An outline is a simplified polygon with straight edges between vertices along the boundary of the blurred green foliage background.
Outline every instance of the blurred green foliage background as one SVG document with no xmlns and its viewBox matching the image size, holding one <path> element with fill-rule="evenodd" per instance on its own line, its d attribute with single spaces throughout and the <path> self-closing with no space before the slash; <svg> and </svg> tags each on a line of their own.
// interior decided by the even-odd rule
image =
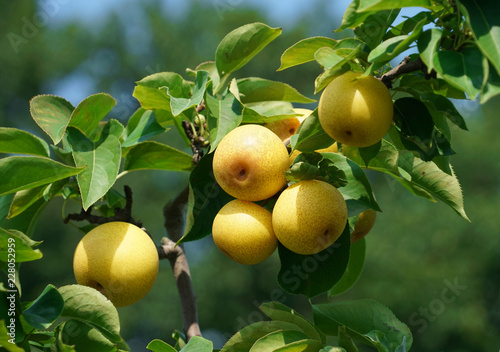
<svg viewBox="0 0 500 352">
<path fill-rule="evenodd" d="M 27 1 L 4 1 L 0 13 L 0 125 L 24 129 L 46 138 L 29 116 L 29 99 L 38 94 L 57 94 L 76 104 L 87 96 L 99 92 L 108 92 L 119 102 L 110 115 L 124 123 L 139 105 L 132 95 L 135 82 L 154 72 L 173 71 L 185 75 L 185 69 L 213 59 L 217 43 L 232 29 L 250 22 L 259 21 L 284 28 L 283 35 L 239 72 L 239 76 L 255 76 L 287 82 L 306 95 L 313 97 L 313 80 L 321 69 L 314 63 L 278 72 L 280 54 L 292 44 L 308 36 L 346 36 L 350 33 L 331 33 L 337 27 L 348 2 L 311 1 L 307 10 L 291 12 L 279 7 L 298 6 L 281 4 L 273 11 L 266 11 L 250 2 L 229 0 L 170 2 L 168 7 L 159 0 L 118 2 L 112 11 L 99 10 L 99 5 L 82 20 L 67 15 L 69 7 L 78 5 L 69 1 L 47 0 L 38 2 Z M 500 349 L 500 244 L 499 227 L 500 192 L 498 152 L 500 148 L 498 112 L 500 101 L 495 100 L 482 107 L 471 101 L 456 101 L 457 106 L 466 119 L 470 132 L 454 129 L 453 148 L 457 153 L 452 162 L 463 188 L 467 212 L 471 223 L 464 221 L 445 205 L 417 198 L 387 176 L 369 172 L 376 196 L 383 210 L 367 240 L 367 256 L 364 272 L 355 287 L 335 299 L 373 298 L 385 304 L 413 330 L 415 351 L 494 351 Z M 284 293 L 275 280 L 280 265 L 276 254 L 262 264 L 246 267 L 232 262 L 216 249 L 210 237 L 186 246 L 198 302 L 200 323 L 204 336 L 220 347 L 237 329 L 264 318 L 257 308 L 264 301 L 277 300 L 294 308 L 311 319 L 311 314 L 307 299 Z M 42 240 L 43 259 L 22 265 L 21 270 L 23 300 L 34 300 L 49 282 L 57 286 L 75 283 L 72 271 L 72 253 L 82 235 L 75 227 L 61 223 L 65 214 L 79 211 L 78 204 L 66 204 L 60 199 L 52 202 L 44 211 L 34 235 L 34 240 Z M 182 328 L 181 312 L 175 284 L 168 262 L 162 261 L 157 283 L 145 299 L 132 306 L 119 309 L 123 334 L 134 351 L 142 351 L 150 340 L 158 338 L 171 342 L 172 330 Z M 120 179 L 115 188 L 121 192 L 126 183 L 134 190 L 134 218 L 142 220 L 157 242 L 164 234 L 162 208 L 186 184 L 188 175 L 164 172 L 137 172 Z M 162 137 L 164 141 L 188 150 L 172 130 Z M 323 302 L 327 297 L 317 297 L 312 302 Z M 292 19 L 290 13 L 301 14 Z"/>
</svg>

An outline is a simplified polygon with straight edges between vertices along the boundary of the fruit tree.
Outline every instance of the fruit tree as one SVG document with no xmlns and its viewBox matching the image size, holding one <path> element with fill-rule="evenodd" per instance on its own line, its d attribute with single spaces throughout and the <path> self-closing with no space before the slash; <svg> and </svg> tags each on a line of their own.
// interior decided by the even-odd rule
<svg viewBox="0 0 500 352">
<path fill-rule="evenodd" d="M 337 32 L 352 30 L 353 35 L 340 40 L 327 37 L 304 38 L 283 52 L 278 71 L 315 61 L 322 69 L 320 76 L 310 78 L 316 97 L 306 97 L 290 85 L 260 77 L 239 77 L 237 71 L 278 38 L 283 30 L 256 22 L 235 29 L 221 39 L 213 59 L 181 73 L 165 72 L 152 74 L 136 82 L 133 95 L 141 105 L 124 124 L 107 116 L 117 101 L 106 93 L 93 94 L 74 106 L 60 96 L 37 95 L 30 102 L 31 116 L 51 143 L 21 129 L 0 127 L 0 262 L 4 280 L 0 290 L 5 309 L 0 316 L 0 345 L 6 351 L 129 351 L 129 347 L 120 334 L 118 307 L 142 303 L 157 277 L 160 260 L 168 259 L 175 277 L 183 312 L 182 333 L 176 333 L 174 347 L 158 339 L 146 346 L 151 351 L 213 352 L 213 343 L 201 336 L 194 292 L 183 244 L 211 236 L 215 245 L 238 265 L 257 265 L 277 251 L 281 266 L 275 270 L 278 283 L 283 291 L 310 298 L 324 294 L 328 301 L 312 305 L 313 319 L 307 319 L 280 302 L 265 302 L 259 307 L 270 320 L 251 323 L 226 341 L 221 352 L 268 351 L 352 352 L 362 345 L 381 352 L 410 350 L 413 340 L 411 330 L 386 307 L 374 300 L 343 300 L 336 297 L 354 286 L 362 271 L 366 248 L 365 238 L 382 210 L 374 195 L 367 172 L 382 173 L 404 186 L 413 195 L 448 205 L 463 221 L 468 221 L 458 178 L 450 163 L 455 157 L 451 139 L 455 127 L 467 131 L 466 123 L 450 99 L 477 99 L 481 105 L 500 93 L 500 17 L 495 3 L 466 0 L 354 0 L 347 8 Z M 63 213 L 62 221 L 78 227 L 84 234 L 74 253 L 75 284 L 55 288 L 50 282 L 34 301 L 24 301 L 19 281 L 19 265 L 42 258 L 43 245 L 36 241 L 36 221 L 44 207 L 56 197 L 79 204 L 80 213 Z M 117 189 L 116 180 L 147 170 L 162 170 L 189 173 L 189 184 L 164 208 L 166 237 L 147 231 L 151 226 L 132 217 L 132 188 Z M 191 155 L 154 139 L 169 130 L 174 130 L 191 150 Z M 421 11 L 394 24 L 402 7 L 415 7 Z M 306 275 L 296 275 L 295 267 L 307 267 Z M 405 54 L 403 61 L 393 61 Z"/>
</svg>

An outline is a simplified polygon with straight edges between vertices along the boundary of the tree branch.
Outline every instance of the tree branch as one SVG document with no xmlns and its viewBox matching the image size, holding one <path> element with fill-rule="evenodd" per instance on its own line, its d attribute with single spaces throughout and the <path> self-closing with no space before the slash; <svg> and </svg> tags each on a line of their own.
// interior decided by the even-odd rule
<svg viewBox="0 0 500 352">
<path fill-rule="evenodd" d="M 423 71 L 425 74 L 427 79 L 436 77 L 436 72 L 434 71 L 428 72 L 428 68 L 421 59 L 420 57 L 412 61 L 410 57 L 406 56 L 399 65 L 395 67 L 383 75 L 378 79 L 382 81 L 388 88 L 392 88 L 392 81 L 401 75 L 412 72 L 419 71 Z"/>
<path fill-rule="evenodd" d="M 126 203 L 124 208 L 115 208 L 114 211 L 115 215 L 108 217 L 96 215 L 92 215 L 92 205 L 85 211 L 83 208 L 80 213 L 68 214 L 63 221 L 66 225 L 70 220 L 79 221 L 88 221 L 89 223 L 96 224 L 100 225 L 108 222 L 117 221 L 121 221 L 130 223 L 142 228 L 142 222 L 134 220 L 132 216 L 132 207 L 133 201 L 131 188 L 127 185 L 125 185 L 124 188 Z"/>
<path fill-rule="evenodd" d="M 188 199 L 189 189 L 187 186 L 175 199 L 174 201 L 169 203 L 164 207 L 165 227 L 170 237 L 166 237 L 162 238 L 162 243 L 159 249 L 159 257 L 168 259 L 171 265 L 176 283 L 181 303 L 183 319 L 183 329 L 188 340 L 194 336 L 202 336 L 198 322 L 196 299 L 192 282 L 187 258 L 182 244 L 175 244 L 182 237 L 184 225 L 184 212 Z"/>
</svg>

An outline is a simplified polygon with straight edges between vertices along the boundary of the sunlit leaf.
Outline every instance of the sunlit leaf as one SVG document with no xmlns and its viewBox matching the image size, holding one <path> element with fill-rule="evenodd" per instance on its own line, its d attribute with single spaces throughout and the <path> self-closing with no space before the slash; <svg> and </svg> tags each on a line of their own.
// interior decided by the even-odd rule
<svg viewBox="0 0 500 352">
<path fill-rule="evenodd" d="M 150 169 L 174 171 L 188 171 L 192 169 L 193 165 L 192 156 L 165 144 L 152 141 L 145 141 L 132 146 L 127 152 L 124 162 L 124 170 L 132 171 L 133 170 L 143 170 Z"/>
<path fill-rule="evenodd" d="M 111 110 L 117 103 L 115 99 L 108 94 L 102 93 L 97 93 L 99 94 L 92 95 L 81 101 L 72 113 L 70 120 L 69 125 L 78 129 L 90 139 L 94 139 L 97 133 L 97 128 L 100 122 Z"/>
<path fill-rule="evenodd" d="M 328 47 L 333 48 L 337 43 L 337 41 L 333 39 L 325 37 L 312 37 L 301 40 L 284 51 L 281 57 L 281 65 L 278 70 L 279 71 L 298 65 L 309 62 L 314 60 L 316 58 L 314 56 L 317 50 L 323 47 Z"/>
<path fill-rule="evenodd" d="M 74 108 L 68 101 L 61 97 L 50 95 L 38 95 L 31 99 L 30 104 L 30 113 L 35 122 L 48 134 L 55 144 L 57 144 L 61 141 L 69 121 Z"/>
</svg>

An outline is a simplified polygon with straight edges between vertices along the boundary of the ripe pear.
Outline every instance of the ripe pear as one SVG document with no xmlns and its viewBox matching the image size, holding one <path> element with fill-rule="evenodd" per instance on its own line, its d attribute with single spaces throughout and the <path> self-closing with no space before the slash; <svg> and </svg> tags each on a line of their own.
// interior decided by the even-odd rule
<svg viewBox="0 0 500 352">
<path fill-rule="evenodd" d="M 321 95 L 318 110 L 319 121 L 326 133 L 339 142 L 348 145 L 359 147 L 371 146 L 381 140 L 388 131 L 393 121 L 394 109 L 391 95 L 387 87 L 379 80 L 371 76 L 364 76 L 360 73 L 352 72 L 346 72 L 332 80 Z"/>
<path fill-rule="evenodd" d="M 292 117 L 277 121 L 268 122 L 264 126 L 273 132 L 283 141 L 285 140 L 294 134 L 300 125 L 300 120 L 296 117 Z"/>
<path fill-rule="evenodd" d="M 213 222 L 212 231 L 213 239 L 218 248 L 227 256 L 231 259 L 241 264 L 250 265 L 256 264 L 265 260 L 274 252 L 277 247 L 277 240 L 274 234 L 272 223 L 272 216 L 271 212 L 253 202 L 236 199 L 228 203 L 220 209 Z"/>
<path fill-rule="evenodd" d="M 291 251 L 299 254 L 308 255 L 318 253 L 331 245 L 340 237 L 347 223 L 347 206 L 342 194 L 333 186 L 328 183 L 317 180 L 309 180 L 295 183 L 282 192 L 275 204 L 272 215 L 273 228 L 276 236 L 281 243 Z"/>
<path fill-rule="evenodd" d="M 352 232 L 351 233 L 351 244 L 358 241 L 367 235 L 374 225 L 376 220 L 377 212 L 371 209 L 369 209 L 364 211 L 360 214 Z"/>
<path fill-rule="evenodd" d="M 98 226 L 87 233 L 81 240 L 75 249 L 73 264 L 74 274 L 78 284 L 93 287 L 103 294 L 117 307 L 128 306 L 142 299 L 152 287 L 157 277 L 159 266 L 159 259 L 157 249 L 154 243 L 148 235 L 138 227 L 132 224 L 124 222 L 110 222 Z"/>
<path fill-rule="evenodd" d="M 249 124 L 237 127 L 226 135 L 217 146 L 213 160 L 213 169 L 215 178 L 222 189 L 235 198 L 251 201 L 257 201 L 266 199 L 277 193 L 286 184 L 285 172 L 289 166 L 287 149 L 279 137 L 268 129 L 260 125 Z"/>
</svg>

